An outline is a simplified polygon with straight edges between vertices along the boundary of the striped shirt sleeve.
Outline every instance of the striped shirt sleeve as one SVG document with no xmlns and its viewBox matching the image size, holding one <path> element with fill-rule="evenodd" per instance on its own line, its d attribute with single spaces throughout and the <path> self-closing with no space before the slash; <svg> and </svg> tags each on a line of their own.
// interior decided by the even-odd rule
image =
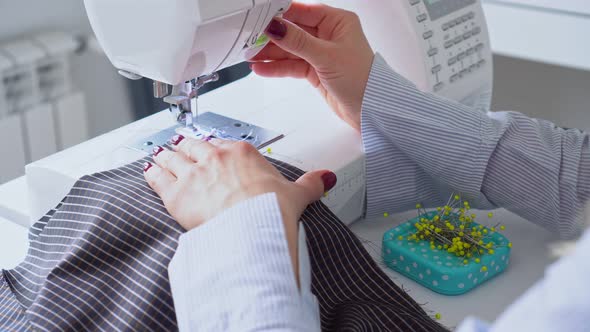
<svg viewBox="0 0 590 332">
<path fill-rule="evenodd" d="M 177 319 L 180 331 L 320 331 L 319 305 L 311 291 L 311 271 L 303 227 L 300 225 L 299 244 L 299 263 L 300 289 L 297 285 L 290 257 L 278 200 L 274 193 L 259 196 L 233 207 L 207 223 L 181 236 L 177 251 L 169 266 L 169 274 Z"/>
<path fill-rule="evenodd" d="M 576 129 L 566 130 L 546 121 L 533 119 L 517 112 L 478 112 L 460 104 L 432 94 L 419 91 L 415 86 L 392 70 L 381 56 L 376 55 L 362 106 L 362 133 L 367 165 L 367 216 L 372 217 L 391 212 L 410 210 L 419 202 L 429 207 L 444 204 L 452 193 L 461 193 L 475 208 L 484 209 L 505 208 L 566 238 L 574 238 L 582 231 L 581 212 L 590 195 L 590 152 L 587 134 Z"/>
</svg>

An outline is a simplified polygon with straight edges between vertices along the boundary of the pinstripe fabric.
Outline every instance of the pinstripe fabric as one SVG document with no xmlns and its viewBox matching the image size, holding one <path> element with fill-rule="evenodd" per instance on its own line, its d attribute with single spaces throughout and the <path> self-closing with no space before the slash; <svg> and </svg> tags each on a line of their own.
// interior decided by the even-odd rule
<svg viewBox="0 0 590 332">
<path fill-rule="evenodd" d="M 585 203 L 590 197 L 590 152 L 588 134 L 577 130 L 565 130 L 545 121 L 533 119 L 514 112 L 480 113 L 454 102 L 417 90 L 415 86 L 394 72 L 378 54 L 372 69 L 363 105 L 362 118 L 362 134 L 366 153 L 368 197 L 367 213 L 369 217 L 381 215 L 385 212 L 411 210 L 419 201 L 428 206 L 443 205 L 452 192 L 461 193 L 472 202 L 472 206 L 480 209 L 505 208 L 566 238 L 571 238 L 580 234 L 582 227 L 581 212 Z"/>
<path fill-rule="evenodd" d="M 0 277 L 0 331 L 30 331 L 31 329 L 29 322 L 24 309 L 13 293 L 9 285 L 2 274 Z"/>
<path fill-rule="evenodd" d="M 3 272 L 8 284 L 3 284 L 2 294 L 7 294 L 13 309 L 17 299 L 31 326 L 41 331 L 73 331 L 86 330 L 109 331 L 160 331 L 177 329 L 167 270 L 168 265 L 176 249 L 181 229 L 166 212 L 160 200 L 149 188 L 143 179 L 142 160 L 119 169 L 81 178 L 54 213 L 32 227 L 30 251 L 25 261 L 13 270 Z M 357 238 L 321 202 L 308 207 L 302 218 L 306 230 L 312 270 L 312 290 L 319 302 L 322 329 L 328 331 L 342 330 L 359 331 L 441 331 L 446 330 L 429 318 L 420 306 L 390 280 L 373 260 Z M 297 179 L 303 172 L 283 163 L 271 161 L 289 180 Z M 0 331 L 12 327 L 17 331 L 25 330 L 24 325 L 15 326 L 11 320 L 0 317 Z"/>
</svg>

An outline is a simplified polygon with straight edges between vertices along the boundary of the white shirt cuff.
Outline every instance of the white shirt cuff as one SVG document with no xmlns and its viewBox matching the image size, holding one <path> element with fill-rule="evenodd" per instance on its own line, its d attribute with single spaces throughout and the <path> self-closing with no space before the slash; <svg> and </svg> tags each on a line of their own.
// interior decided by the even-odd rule
<svg viewBox="0 0 590 332">
<path fill-rule="evenodd" d="M 303 227 L 300 227 L 299 246 L 299 258 L 301 289 L 297 287 L 290 256 L 280 209 L 276 195 L 272 193 L 256 197 L 227 210 L 212 220 L 180 237 L 178 249 L 169 266 L 169 274 L 178 323 L 180 331 L 208 331 L 212 330 L 239 331 L 258 329 L 299 330 L 316 330 L 320 328 L 318 304 L 311 291 L 311 272 Z"/>
</svg>

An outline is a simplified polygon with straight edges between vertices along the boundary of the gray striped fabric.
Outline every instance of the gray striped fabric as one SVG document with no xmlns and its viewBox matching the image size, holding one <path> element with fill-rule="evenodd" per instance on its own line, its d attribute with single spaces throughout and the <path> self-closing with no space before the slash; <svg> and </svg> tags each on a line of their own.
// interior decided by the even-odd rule
<svg viewBox="0 0 590 332">
<path fill-rule="evenodd" d="M 26 261 L 13 270 L 5 271 L 0 282 L 0 331 L 24 331 L 30 328 L 43 331 L 172 331 L 177 330 L 167 271 L 167 267 L 175 251 L 182 230 L 167 213 L 161 201 L 144 181 L 142 170 L 143 160 L 121 168 L 85 177 L 79 180 L 59 207 L 31 229 L 31 245 Z M 302 218 L 306 228 L 312 268 L 312 291 L 318 297 L 323 331 L 442 331 L 446 330 L 428 316 L 421 307 L 387 277 L 350 230 L 346 227 L 320 202 L 308 207 Z M 270 161 L 288 178 L 295 181 L 303 172 L 291 166 L 275 161 Z"/>
<path fill-rule="evenodd" d="M 577 237 L 583 228 L 582 211 L 590 196 L 590 138 L 588 134 L 575 129 L 562 129 L 547 121 L 533 119 L 517 112 L 478 112 L 453 101 L 419 91 L 413 84 L 394 72 L 380 55 L 376 55 L 364 99 L 362 115 L 362 130 L 366 156 L 367 180 L 367 215 L 371 217 L 393 212 L 411 210 L 418 202 L 430 207 L 444 205 L 452 192 L 460 193 L 471 202 L 471 207 L 483 209 L 505 208 L 566 238 Z"/>
<path fill-rule="evenodd" d="M 14 295 L 9 285 L 3 275 L 0 275 L 0 329 L 3 331 L 30 331 L 31 327 L 24 308 Z"/>
</svg>

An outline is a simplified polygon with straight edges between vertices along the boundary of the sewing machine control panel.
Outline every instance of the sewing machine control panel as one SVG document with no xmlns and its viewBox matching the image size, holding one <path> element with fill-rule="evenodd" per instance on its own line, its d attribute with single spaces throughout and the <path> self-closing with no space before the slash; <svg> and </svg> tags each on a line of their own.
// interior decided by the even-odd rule
<svg viewBox="0 0 590 332">
<path fill-rule="evenodd" d="M 454 86 L 463 84 L 462 88 L 474 82 L 480 82 L 491 79 L 492 54 L 490 47 L 487 26 L 482 8 L 476 0 L 401 0 L 408 1 L 410 16 L 415 16 L 414 23 L 416 32 L 423 48 L 426 70 L 432 92 L 447 96 L 446 90 L 451 90 Z"/>
</svg>

